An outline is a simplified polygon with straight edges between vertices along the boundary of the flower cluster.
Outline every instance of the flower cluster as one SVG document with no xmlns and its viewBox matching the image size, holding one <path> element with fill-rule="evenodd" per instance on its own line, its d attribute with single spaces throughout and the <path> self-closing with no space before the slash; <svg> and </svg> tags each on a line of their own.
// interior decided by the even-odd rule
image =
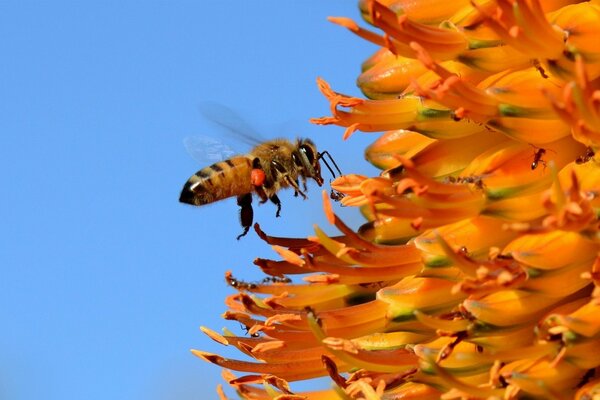
<svg viewBox="0 0 600 400">
<path fill-rule="evenodd" d="M 313 123 L 345 126 L 345 138 L 356 132 L 384 132 L 366 151 L 366 159 L 383 171 L 376 177 L 348 174 L 331 183 L 340 204 L 359 207 L 367 221 L 356 233 L 334 214 L 328 197 L 324 195 L 325 213 L 342 235 L 331 238 L 316 226 L 314 238 L 272 238 L 256 228 L 260 236 L 276 250 L 282 260 L 257 259 L 255 263 L 268 277 L 263 282 L 246 283 L 227 275 L 228 282 L 240 292 L 227 298 L 226 319 L 238 321 L 247 327 L 249 336 L 239 337 L 228 331 L 221 335 L 202 327 L 213 340 L 236 347 L 257 361 L 242 361 L 194 350 L 199 357 L 226 368 L 225 379 L 245 399 L 514 399 L 591 399 L 600 396 L 600 169 L 594 155 L 600 144 L 600 1 L 552 0 L 361 0 L 360 6 L 364 19 L 381 33 L 342 17 L 330 20 L 382 47 L 364 63 L 358 84 L 366 98 L 355 98 L 334 91 L 321 79 L 318 86 L 331 104 L 331 116 L 314 119 Z M 329 375 L 332 389 L 294 394 L 287 383 Z M 303 284 L 288 278 L 302 274 Z M 229 369 L 247 373 L 237 378 Z"/>
</svg>

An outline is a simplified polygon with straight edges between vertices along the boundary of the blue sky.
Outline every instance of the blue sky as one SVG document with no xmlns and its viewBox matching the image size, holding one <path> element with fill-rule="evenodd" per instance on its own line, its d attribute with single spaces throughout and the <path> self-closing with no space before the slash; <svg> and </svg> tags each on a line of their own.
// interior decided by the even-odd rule
<svg viewBox="0 0 600 400">
<path fill-rule="evenodd" d="M 177 203 L 181 186 L 201 165 L 187 153 L 182 140 L 193 135 L 223 135 L 197 110 L 204 100 L 220 103 L 240 114 L 265 137 L 311 136 L 321 149 L 329 149 L 345 172 L 374 173 L 363 159 L 362 150 L 375 136 L 356 135 L 348 142 L 341 141 L 342 128 L 310 126 L 308 118 L 328 114 L 328 104 L 318 91 L 314 80 L 321 75 L 339 91 L 359 95 L 355 85 L 361 63 L 375 48 L 325 20 L 329 15 L 359 17 L 355 3 L 347 0 L 309 1 L 118 2 L 41 2 L 0 2 L 0 50 L 3 62 L 0 77 L 0 135 L 2 198 L 0 240 L 1 287 L 0 294 L 0 399 L 213 399 L 215 385 L 220 382 L 220 369 L 191 356 L 190 347 L 242 358 L 241 354 L 213 343 L 197 329 L 201 324 L 216 330 L 239 327 L 221 319 L 224 297 L 231 292 L 223 280 L 224 271 L 231 269 L 237 277 L 250 280 L 258 278 L 253 258 L 277 256 L 252 233 L 239 242 L 234 239 L 240 231 L 234 198 L 199 209 Z M 313 222 L 327 227 L 321 211 L 320 192 L 313 183 L 307 202 L 282 193 L 282 218 L 275 219 L 272 204 L 255 207 L 255 218 L 270 235 L 311 235 Z M 362 221 L 355 209 L 340 210 L 354 227 Z"/>
</svg>

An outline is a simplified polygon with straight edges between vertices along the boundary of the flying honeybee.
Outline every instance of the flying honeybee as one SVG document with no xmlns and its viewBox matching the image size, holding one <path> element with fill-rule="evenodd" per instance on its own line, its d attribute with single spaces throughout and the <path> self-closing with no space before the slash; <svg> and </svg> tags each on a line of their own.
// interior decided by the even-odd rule
<svg viewBox="0 0 600 400">
<path fill-rule="evenodd" d="M 180 195 L 180 202 L 200 206 L 235 196 L 240 207 L 240 221 L 244 231 L 237 237 L 238 240 L 247 233 L 253 221 L 252 197 L 253 193 L 258 195 L 262 204 L 269 200 L 277 206 L 276 216 L 280 217 L 281 203 L 277 195 L 278 191 L 284 188 L 293 188 L 296 196 L 306 197 L 306 183 L 309 178 L 314 179 L 320 187 L 324 183 L 321 174 L 320 161 L 322 160 L 334 177 L 334 173 L 323 157 L 327 155 L 339 173 L 339 169 L 327 151 L 319 153 L 314 143 L 308 139 L 297 139 L 295 143 L 285 139 L 274 139 L 257 144 L 248 154 L 235 156 L 213 164 L 196 172 L 185 184 Z"/>
</svg>

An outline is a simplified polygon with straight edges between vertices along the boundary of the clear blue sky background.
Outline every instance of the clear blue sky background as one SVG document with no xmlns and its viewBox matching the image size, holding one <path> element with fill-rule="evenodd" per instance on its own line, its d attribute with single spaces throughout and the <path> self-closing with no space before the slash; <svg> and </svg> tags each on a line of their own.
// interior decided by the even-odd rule
<svg viewBox="0 0 600 400">
<path fill-rule="evenodd" d="M 267 137 L 311 136 L 321 148 L 329 149 L 345 172 L 373 172 L 363 160 L 362 149 L 374 136 L 356 135 L 348 142 L 341 142 L 342 128 L 310 126 L 307 118 L 329 114 L 327 103 L 316 88 L 315 79 L 321 75 L 340 91 L 358 95 L 355 83 L 361 63 L 375 48 L 325 20 L 330 14 L 359 18 L 355 1 L 215 1 L 0 2 L 0 152 L 2 196 L 0 239 L 0 399 L 214 399 L 216 384 L 221 382 L 220 369 L 191 356 L 190 347 L 243 358 L 241 354 L 213 343 L 197 329 L 202 324 L 218 331 L 224 326 L 237 331 L 236 324 L 221 320 L 224 296 L 233 292 L 222 279 L 225 271 L 231 268 L 238 277 L 251 280 L 259 276 L 251 261 L 257 256 L 277 256 L 252 233 L 239 242 L 234 239 L 240 231 L 234 199 L 199 209 L 177 203 L 180 189 L 189 176 L 202 166 L 187 154 L 182 139 L 192 135 L 220 135 L 197 110 L 202 101 L 216 101 L 238 112 Z M 320 191 L 313 183 L 307 202 L 283 193 L 282 218 L 274 219 L 274 206 L 267 204 L 255 210 L 255 217 L 271 235 L 311 235 L 313 222 L 327 227 L 321 211 Z M 354 227 L 362 221 L 355 210 L 342 210 Z"/>
</svg>

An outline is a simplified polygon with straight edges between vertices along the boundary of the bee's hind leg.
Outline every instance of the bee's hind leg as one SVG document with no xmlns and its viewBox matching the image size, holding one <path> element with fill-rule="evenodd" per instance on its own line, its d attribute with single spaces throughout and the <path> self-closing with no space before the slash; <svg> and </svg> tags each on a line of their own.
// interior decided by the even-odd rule
<svg viewBox="0 0 600 400">
<path fill-rule="evenodd" d="M 255 190 L 260 199 L 259 203 L 262 204 L 263 204 L 269 200 L 269 198 L 266 193 L 264 189 L 264 186 L 255 186 Z"/>
<path fill-rule="evenodd" d="M 281 206 L 281 202 L 277 195 L 275 194 L 274 194 L 268 199 L 272 200 L 270 201 L 275 204 L 277 208 L 276 215 L 276 217 L 280 217 Z"/>
<path fill-rule="evenodd" d="M 243 232 L 237 236 L 237 240 L 244 236 L 248 233 L 249 229 L 252 224 L 253 220 L 252 195 L 251 192 L 237 197 L 237 202 L 240 207 L 240 222 L 243 228 Z"/>
</svg>

